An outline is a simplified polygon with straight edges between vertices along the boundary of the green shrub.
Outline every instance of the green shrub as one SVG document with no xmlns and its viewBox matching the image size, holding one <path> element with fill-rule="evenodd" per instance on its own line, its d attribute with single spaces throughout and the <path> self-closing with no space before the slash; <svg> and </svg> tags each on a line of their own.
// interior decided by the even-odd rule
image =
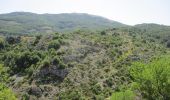
<svg viewBox="0 0 170 100">
<path fill-rule="evenodd" d="M 55 41 L 51 41 L 48 45 L 48 49 L 49 49 L 53 48 L 57 50 L 58 49 L 60 48 L 60 44 L 58 40 L 53 40 Z"/>
<path fill-rule="evenodd" d="M 106 84 L 110 87 L 114 84 L 112 83 L 114 82 L 112 78 L 110 78 L 106 80 Z"/>
<path fill-rule="evenodd" d="M 11 68 L 14 73 L 22 72 L 23 71 L 27 68 L 34 64 L 35 64 L 40 61 L 40 57 L 36 54 L 38 53 L 31 51 L 33 52 L 28 51 L 16 53 L 15 51 L 11 51 L 11 52 L 6 53 L 3 58 L 4 62 L 5 65 Z"/>
<path fill-rule="evenodd" d="M 10 44 L 20 43 L 21 41 L 21 37 L 19 36 L 17 37 L 9 36 L 7 37 L 6 38 L 6 42 Z"/>
<path fill-rule="evenodd" d="M 25 94 L 23 95 L 22 96 L 22 100 L 30 100 L 29 94 Z"/>
<path fill-rule="evenodd" d="M 58 56 L 55 56 L 53 59 L 53 64 L 56 65 L 60 63 L 60 60 Z"/>
<path fill-rule="evenodd" d="M 5 66 L 6 66 L 10 67 L 15 66 L 15 62 L 17 58 L 18 55 L 13 51 L 9 51 L 11 52 L 8 52 L 4 54 L 2 59 L 4 62 Z"/>
<path fill-rule="evenodd" d="M 106 33 L 107 32 L 103 31 L 102 30 L 101 35 L 106 35 Z"/>
<path fill-rule="evenodd" d="M 4 40 L 0 38 L 0 50 L 3 49 L 4 49 L 5 45 Z"/>
<path fill-rule="evenodd" d="M 63 61 L 57 56 L 55 56 L 52 61 L 53 65 L 55 65 L 59 67 L 59 69 L 65 69 L 67 65 L 63 63 Z"/>
<path fill-rule="evenodd" d="M 95 84 L 94 87 L 93 85 L 91 89 L 94 94 L 99 95 L 102 91 L 101 86 L 99 84 Z"/>
<path fill-rule="evenodd" d="M 42 37 L 42 35 L 38 35 L 37 37 L 36 35 L 36 38 L 33 44 L 34 45 L 36 45 L 38 42 L 39 44 L 39 42 Z"/>
<path fill-rule="evenodd" d="M 41 63 L 41 68 L 50 67 L 50 59 L 49 58 L 45 58 Z"/>
<path fill-rule="evenodd" d="M 95 100 L 105 100 L 105 99 L 104 95 L 100 94 L 102 95 L 97 95 L 95 96 Z"/>
<path fill-rule="evenodd" d="M 165 56 L 158 59 L 157 59 L 147 64 L 142 63 L 138 62 L 132 64 L 130 71 L 130 74 L 133 79 L 138 85 L 137 84 L 139 90 L 145 99 L 146 98 L 152 100 L 169 100 L 170 98 L 170 60 L 169 62 L 170 56 Z"/>
<path fill-rule="evenodd" d="M 35 64 L 40 61 L 39 55 L 38 57 L 36 54 L 32 52 L 27 51 L 22 53 L 21 53 L 16 60 L 15 65 L 16 63 L 17 67 L 16 69 L 19 71 L 23 69 L 25 69 L 29 67 L 33 64 Z"/>
<path fill-rule="evenodd" d="M 59 94 L 59 100 L 84 100 L 83 97 L 79 91 L 72 90 L 74 91 L 61 92 L 63 93 Z"/>
<path fill-rule="evenodd" d="M 53 40 L 57 40 L 60 39 L 60 34 L 59 33 L 55 33 L 53 37 Z"/>
<path fill-rule="evenodd" d="M 135 100 L 135 93 L 134 95 L 133 91 L 129 90 L 127 90 L 123 92 L 117 92 L 113 93 L 110 100 Z"/>
<path fill-rule="evenodd" d="M 5 69 L 1 63 L 0 65 L 0 82 L 6 82 L 8 80 L 8 76 L 6 68 Z"/>
<path fill-rule="evenodd" d="M 4 85 L 0 83 L 0 100 L 17 100 L 17 99 L 11 90 L 9 89 Z"/>
<path fill-rule="evenodd" d="M 61 60 L 59 63 L 59 69 L 64 69 L 68 66 L 65 64 L 64 64 Z"/>
<path fill-rule="evenodd" d="M 167 47 L 170 48 L 170 39 L 167 43 Z"/>
<path fill-rule="evenodd" d="M 35 71 L 34 66 L 32 66 L 28 68 L 25 70 L 25 72 L 29 77 L 32 76 L 32 75 L 34 72 Z"/>
</svg>

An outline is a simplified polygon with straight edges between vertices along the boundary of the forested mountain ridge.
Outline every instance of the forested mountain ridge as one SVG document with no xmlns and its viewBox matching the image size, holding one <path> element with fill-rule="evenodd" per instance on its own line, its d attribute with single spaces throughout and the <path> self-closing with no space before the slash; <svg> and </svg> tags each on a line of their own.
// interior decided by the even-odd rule
<svg viewBox="0 0 170 100">
<path fill-rule="evenodd" d="M 87 30 L 100 30 L 114 27 L 114 28 L 126 26 L 124 24 L 114 21 L 98 16 L 81 13 L 72 13 L 54 14 L 38 14 L 26 12 L 15 12 L 11 13 L 5 14 L 0 14 L 0 33 L 3 34 L 20 34 L 39 33 L 43 33 L 62 32 L 66 32 L 80 29 Z"/>
</svg>

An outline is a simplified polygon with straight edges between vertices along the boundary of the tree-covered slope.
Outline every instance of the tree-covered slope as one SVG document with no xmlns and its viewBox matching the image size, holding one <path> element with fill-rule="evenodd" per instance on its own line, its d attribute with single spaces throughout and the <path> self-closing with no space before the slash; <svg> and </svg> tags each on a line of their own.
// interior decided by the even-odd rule
<svg viewBox="0 0 170 100">
<path fill-rule="evenodd" d="M 58 14 L 39 14 L 24 12 L 12 12 L 14 13 L 4 14 L 0 14 L 0 33 L 4 33 L 2 34 L 9 33 L 13 34 L 16 33 L 24 34 L 31 33 L 43 33 L 62 32 L 66 32 L 75 30 L 79 29 L 90 30 L 100 30 L 112 27 L 120 27 L 127 26 L 123 24 L 115 21 L 109 20 L 105 18 L 98 16 L 91 15 L 87 14 L 79 13 L 74 13 L 66 14 L 68 13 Z"/>
</svg>

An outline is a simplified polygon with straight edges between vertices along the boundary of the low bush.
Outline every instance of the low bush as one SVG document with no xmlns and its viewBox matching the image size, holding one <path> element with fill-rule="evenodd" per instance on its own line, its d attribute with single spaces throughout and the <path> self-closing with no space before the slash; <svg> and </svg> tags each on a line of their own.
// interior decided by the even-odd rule
<svg viewBox="0 0 170 100">
<path fill-rule="evenodd" d="M 12 91 L 5 86 L 5 85 L 0 83 L 0 100 L 17 100 L 17 99 Z"/>
<path fill-rule="evenodd" d="M 10 44 L 20 43 L 21 41 L 21 37 L 19 36 L 17 37 L 9 36 L 7 37 L 6 38 L 6 42 Z"/>
<path fill-rule="evenodd" d="M 16 62 L 17 66 L 17 67 L 21 68 L 25 68 L 29 67 L 33 64 L 35 64 L 40 60 L 39 56 L 38 56 L 35 54 L 31 52 L 27 51 L 22 53 L 21 53 L 18 58 Z"/>
<path fill-rule="evenodd" d="M 107 32 L 103 31 L 102 30 L 101 35 L 106 35 L 106 33 Z"/>
<path fill-rule="evenodd" d="M 65 64 L 64 63 L 58 56 L 55 56 L 52 61 L 53 65 L 55 65 L 59 67 L 59 69 L 65 69 L 67 65 Z"/>
<path fill-rule="evenodd" d="M 151 100 L 169 100 L 170 98 L 170 61 L 169 63 L 170 56 L 164 56 L 158 59 L 154 60 L 151 62 L 147 64 L 138 62 L 133 63 L 130 70 L 130 74 L 132 78 L 136 83 L 138 87 L 137 89 L 140 91 L 143 97 L 148 99 Z"/>
<path fill-rule="evenodd" d="M 47 58 L 45 58 L 41 63 L 41 68 L 50 67 L 50 60 Z"/>
<path fill-rule="evenodd" d="M 54 65 L 56 65 L 60 63 L 60 60 L 58 56 L 56 56 L 52 59 L 54 60 L 52 61 Z"/>
<path fill-rule="evenodd" d="M 167 44 L 167 48 L 170 48 L 170 41 L 168 41 Z"/>
<path fill-rule="evenodd" d="M 129 90 L 127 90 L 123 92 L 117 92 L 113 93 L 110 100 L 135 100 L 135 93 L 134 95 L 133 91 Z"/>
<path fill-rule="evenodd" d="M 34 64 L 35 64 L 40 61 L 40 58 L 36 52 L 24 51 L 26 52 L 20 52 L 16 53 L 15 51 L 11 51 L 11 52 L 6 53 L 3 58 L 4 62 L 4 64 L 12 69 L 11 71 L 14 71 L 11 73 L 16 73 L 24 71 L 24 70 Z"/>
<path fill-rule="evenodd" d="M 58 40 L 54 40 L 50 42 L 49 41 L 48 48 L 49 49 L 53 48 L 57 50 L 58 49 L 60 48 L 60 44 Z"/>
<path fill-rule="evenodd" d="M 34 46 L 39 42 L 42 37 L 42 35 L 38 35 L 37 37 L 36 35 L 36 38 L 33 44 Z"/>
<path fill-rule="evenodd" d="M 1 64 L 0 65 L 0 82 L 6 82 L 8 80 L 8 76 L 6 68 Z"/>
<path fill-rule="evenodd" d="M 99 84 L 95 84 L 94 87 L 93 85 L 91 89 L 94 94 L 99 95 L 102 91 L 102 89 L 100 85 Z"/>
<path fill-rule="evenodd" d="M 84 100 L 83 97 L 79 91 L 72 90 L 74 91 L 62 92 L 58 97 L 58 99 L 61 100 Z"/>
<path fill-rule="evenodd" d="M 4 40 L 0 38 L 0 50 L 3 49 L 4 49 L 5 45 Z"/>
</svg>

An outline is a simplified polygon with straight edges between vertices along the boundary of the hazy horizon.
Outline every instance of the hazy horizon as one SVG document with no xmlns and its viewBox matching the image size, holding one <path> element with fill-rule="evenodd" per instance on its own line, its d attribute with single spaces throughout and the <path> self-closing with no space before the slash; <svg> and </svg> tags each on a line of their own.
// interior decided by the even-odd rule
<svg viewBox="0 0 170 100">
<path fill-rule="evenodd" d="M 79 0 L 75 1 L 71 0 L 58 0 L 54 1 L 36 0 L 37 1 L 31 0 L 28 1 L 24 0 L 6 0 L 4 1 L 0 1 L 0 14 L 15 12 L 30 12 L 40 14 L 48 13 L 49 14 L 71 13 L 85 13 L 100 16 L 116 21 L 129 25 L 132 25 L 144 23 L 153 23 L 166 25 L 170 25 L 170 16 L 169 9 L 170 1 L 166 0 L 143 0 L 139 1 L 135 0 L 125 0 L 127 1 L 119 0 L 120 1 L 112 0 L 92 0 L 94 1 L 86 0 Z"/>
</svg>

